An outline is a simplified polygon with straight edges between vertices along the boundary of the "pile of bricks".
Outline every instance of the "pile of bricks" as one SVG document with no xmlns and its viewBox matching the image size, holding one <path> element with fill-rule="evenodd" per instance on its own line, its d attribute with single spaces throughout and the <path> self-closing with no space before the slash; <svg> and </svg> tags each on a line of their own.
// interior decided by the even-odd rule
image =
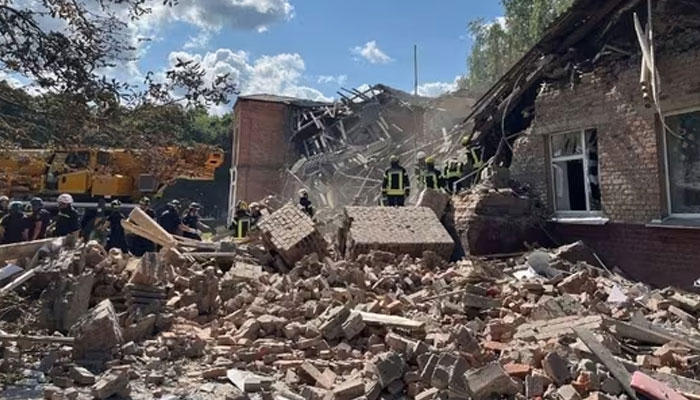
<svg viewBox="0 0 700 400">
<path fill-rule="evenodd" d="M 425 207 L 402 208 L 384 207 L 345 207 L 345 243 L 340 245 L 345 247 L 346 255 L 350 258 L 355 258 L 359 255 L 375 250 L 390 252 L 401 255 L 405 254 L 419 258 L 424 251 L 430 251 L 444 258 L 449 258 L 454 248 L 454 241 L 441 223 L 432 209 Z"/>
</svg>

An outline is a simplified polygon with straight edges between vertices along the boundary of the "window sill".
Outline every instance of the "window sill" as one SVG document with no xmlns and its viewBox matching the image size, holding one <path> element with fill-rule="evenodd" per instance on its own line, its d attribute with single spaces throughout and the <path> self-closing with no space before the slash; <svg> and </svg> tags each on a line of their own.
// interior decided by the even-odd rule
<svg viewBox="0 0 700 400">
<path fill-rule="evenodd" d="M 601 216 L 579 217 L 554 216 L 547 221 L 560 224 L 583 225 L 587 225 L 598 226 L 607 224 L 609 222 L 609 218 L 599 217 Z"/>
<path fill-rule="evenodd" d="M 654 220 L 644 226 L 650 228 L 680 229 L 700 230 L 700 216 L 697 218 L 685 218 L 669 217 L 662 220 Z"/>
</svg>

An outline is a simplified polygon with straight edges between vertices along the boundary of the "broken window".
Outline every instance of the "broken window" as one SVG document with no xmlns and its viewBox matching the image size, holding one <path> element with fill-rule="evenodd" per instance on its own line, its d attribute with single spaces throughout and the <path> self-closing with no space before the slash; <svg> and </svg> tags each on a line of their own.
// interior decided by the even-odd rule
<svg viewBox="0 0 700 400">
<path fill-rule="evenodd" d="M 670 213 L 677 215 L 690 215 L 697 216 L 700 212 L 700 110 L 692 112 L 679 114 L 666 117 L 667 130 L 665 135 L 667 154 L 668 185 L 670 202 Z"/>
<path fill-rule="evenodd" d="M 551 166 L 553 181 L 553 190 L 555 210 L 561 213 L 575 212 L 584 213 L 599 212 L 601 208 L 601 196 L 599 178 L 597 132 L 594 128 L 582 131 L 552 135 L 550 140 L 551 150 Z"/>
</svg>

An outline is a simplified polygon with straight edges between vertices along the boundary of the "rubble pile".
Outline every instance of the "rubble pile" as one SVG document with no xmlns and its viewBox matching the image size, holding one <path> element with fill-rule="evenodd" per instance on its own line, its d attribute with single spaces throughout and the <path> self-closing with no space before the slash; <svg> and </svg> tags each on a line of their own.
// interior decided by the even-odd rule
<svg viewBox="0 0 700 400">
<path fill-rule="evenodd" d="M 373 250 L 342 260 L 310 253 L 283 274 L 248 259 L 237 262 L 227 271 L 220 270 L 212 258 L 202 262 L 173 248 L 132 260 L 117 251 L 107 253 L 94 243 L 64 249 L 42 261 L 51 268 L 42 271 L 61 277 L 36 296 L 32 279 L 18 290 L 28 303 L 41 306 L 51 328 L 24 327 L 17 331 L 3 321 L 1 373 L 7 387 L 0 395 L 9 397 L 13 390 L 36 390 L 23 398 L 71 399 L 109 398 L 226 399 L 265 398 L 288 399 L 487 399 L 499 396 L 572 400 L 634 398 L 640 387 L 668 389 L 692 399 L 700 390 L 697 377 L 700 354 L 700 297 L 670 289 L 655 290 L 580 260 L 591 254 L 581 242 L 549 252 L 535 251 L 525 257 L 489 260 L 472 257 L 452 264 L 430 250 L 417 257 Z M 87 300 L 90 308 L 77 307 Z"/>
</svg>

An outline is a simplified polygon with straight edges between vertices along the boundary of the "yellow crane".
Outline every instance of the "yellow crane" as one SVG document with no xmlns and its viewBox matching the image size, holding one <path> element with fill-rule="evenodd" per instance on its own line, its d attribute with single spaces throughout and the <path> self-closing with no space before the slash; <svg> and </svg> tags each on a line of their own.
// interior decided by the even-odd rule
<svg viewBox="0 0 700 400">
<path fill-rule="evenodd" d="M 83 148 L 63 150 L 0 150 L 0 193 L 17 198 L 41 196 L 49 200 L 61 193 L 68 193 L 84 202 L 104 198 L 118 198 L 124 201 L 134 201 L 144 195 L 157 195 L 178 179 L 213 181 L 215 170 L 223 164 L 224 154 L 222 150 L 201 145 L 192 147 L 161 147 L 150 149 L 97 149 Z"/>
</svg>

